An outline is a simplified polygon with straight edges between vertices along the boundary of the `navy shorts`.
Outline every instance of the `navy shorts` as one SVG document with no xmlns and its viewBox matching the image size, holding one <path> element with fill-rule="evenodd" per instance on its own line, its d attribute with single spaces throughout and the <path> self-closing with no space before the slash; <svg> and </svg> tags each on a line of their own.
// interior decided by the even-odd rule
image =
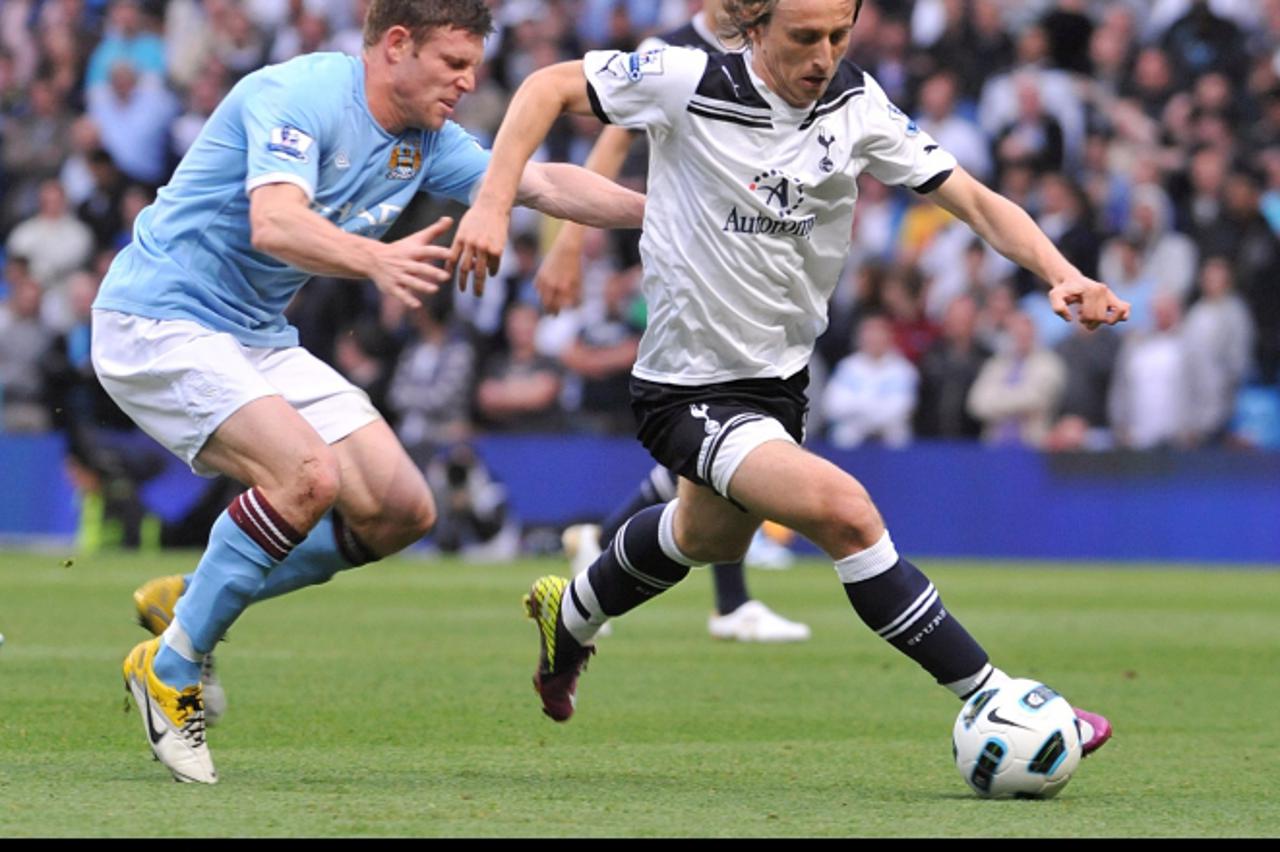
<svg viewBox="0 0 1280 852">
<path fill-rule="evenodd" d="M 637 437 L 655 460 L 675 473 L 696 483 L 712 488 L 727 498 L 724 482 L 718 488 L 712 477 L 718 454 L 735 432 L 768 419 L 775 420 L 798 445 L 803 442 L 808 403 L 806 392 L 810 375 L 807 368 L 786 379 L 751 379 L 697 386 L 684 386 L 655 383 L 631 377 L 632 408 L 638 423 Z"/>
</svg>

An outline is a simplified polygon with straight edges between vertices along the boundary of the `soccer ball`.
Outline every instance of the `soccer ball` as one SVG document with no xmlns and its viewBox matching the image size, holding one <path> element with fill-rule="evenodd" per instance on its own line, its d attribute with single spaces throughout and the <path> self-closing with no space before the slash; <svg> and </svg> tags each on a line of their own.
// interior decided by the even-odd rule
<svg viewBox="0 0 1280 852">
<path fill-rule="evenodd" d="M 978 795 L 988 798 L 1052 798 L 1064 788 L 1076 769 L 1082 756 L 1081 737 L 1074 711 L 1066 699 L 1046 685 L 1031 679 L 1011 679 L 996 687 L 981 690 L 967 701 L 956 719 L 953 731 L 953 752 L 960 775 Z"/>
</svg>

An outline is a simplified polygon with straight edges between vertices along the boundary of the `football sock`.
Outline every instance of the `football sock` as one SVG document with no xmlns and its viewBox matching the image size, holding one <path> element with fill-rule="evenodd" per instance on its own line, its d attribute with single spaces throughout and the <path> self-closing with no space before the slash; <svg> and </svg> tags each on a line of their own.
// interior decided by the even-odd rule
<svg viewBox="0 0 1280 852">
<path fill-rule="evenodd" d="M 179 625 L 173 636 L 184 635 L 190 640 L 186 650 L 195 659 L 188 659 L 164 642 L 155 662 L 157 676 L 168 685 L 180 689 L 199 681 L 199 656 L 208 653 L 261 589 L 270 570 L 286 558 L 302 538 L 269 504 L 257 488 L 239 495 L 213 524 L 207 548 L 176 606 L 173 624 Z"/>
<path fill-rule="evenodd" d="M 255 602 L 264 600 L 306 587 L 327 582 L 339 571 L 360 566 L 379 559 L 354 533 L 335 509 L 323 517 L 300 544 L 281 562 L 269 571 L 261 588 L 253 598 Z"/>
<path fill-rule="evenodd" d="M 254 603 L 309 586 L 327 582 L 339 571 L 361 566 L 381 559 L 359 539 L 337 511 L 333 510 L 324 516 L 290 555 L 269 573 L 263 586 L 254 597 Z M 184 576 L 184 593 L 194 574 Z"/>
<path fill-rule="evenodd" d="M 740 562 L 715 564 L 711 568 L 716 601 L 716 608 L 719 615 L 728 615 L 750 600 L 747 589 L 744 564 Z"/>
<path fill-rule="evenodd" d="M 600 547 L 607 547 L 623 524 L 643 509 L 672 500 L 676 497 L 676 478 L 664 467 L 659 465 L 652 468 L 647 477 L 641 482 L 624 503 L 617 507 L 601 524 L 600 539 Z"/>
<path fill-rule="evenodd" d="M 694 562 L 683 555 L 676 546 L 673 525 L 678 500 L 661 506 L 652 506 L 641 511 L 625 523 L 614 538 L 613 542 L 587 570 L 573 579 L 560 609 L 561 619 L 565 628 L 579 644 L 588 644 L 607 619 L 627 612 L 675 585 L 686 576 Z"/>
<path fill-rule="evenodd" d="M 936 589 L 926 576 L 908 561 L 899 557 L 887 531 L 874 546 L 836 562 L 836 569 L 850 601 L 860 618 L 881 637 L 922 666 L 942 685 L 967 692 L 993 671 L 985 651 L 944 607 Z"/>
<path fill-rule="evenodd" d="M 997 687 L 1010 679 L 1006 673 L 988 663 L 972 676 L 943 685 L 963 700 L 967 699 L 980 690 L 991 687 Z"/>
</svg>

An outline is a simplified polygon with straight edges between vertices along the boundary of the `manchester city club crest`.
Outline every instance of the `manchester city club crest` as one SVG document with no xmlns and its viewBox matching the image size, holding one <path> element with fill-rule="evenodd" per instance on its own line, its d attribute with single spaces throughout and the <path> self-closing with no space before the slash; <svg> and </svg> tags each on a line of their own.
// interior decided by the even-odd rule
<svg viewBox="0 0 1280 852">
<path fill-rule="evenodd" d="M 386 177 L 395 180 L 411 180 L 417 173 L 421 167 L 422 154 L 421 149 L 416 140 L 401 142 L 393 148 L 389 160 Z"/>
</svg>

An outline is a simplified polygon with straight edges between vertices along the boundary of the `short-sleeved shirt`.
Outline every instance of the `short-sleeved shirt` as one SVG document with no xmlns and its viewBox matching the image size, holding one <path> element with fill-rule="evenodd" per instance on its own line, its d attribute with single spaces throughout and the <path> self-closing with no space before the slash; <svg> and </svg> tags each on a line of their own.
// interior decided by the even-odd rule
<svg viewBox="0 0 1280 852">
<path fill-rule="evenodd" d="M 893 105 L 873 78 L 851 63 L 843 61 L 825 93 L 813 105 L 795 109 L 769 90 L 751 68 L 751 52 L 710 55 L 701 50 L 670 47 L 637 53 L 595 51 L 586 55 L 584 65 L 592 106 L 601 120 L 647 131 L 650 147 L 648 196 L 641 247 L 649 321 L 633 374 L 646 381 L 680 385 L 698 385 L 745 379 L 790 377 L 806 367 L 817 336 L 826 328 L 826 303 L 837 281 L 848 250 L 859 174 L 865 171 L 885 183 L 930 192 L 955 169 L 955 160 Z"/>
<path fill-rule="evenodd" d="M 417 192 L 426 191 L 468 203 L 489 162 L 489 154 L 461 127 L 449 121 L 437 132 L 409 128 L 394 136 L 382 129 L 370 113 L 364 90 L 364 69 L 361 59 L 337 53 L 316 53 L 256 71 L 239 82 L 213 113 L 167 186 L 136 220 L 133 241 L 114 260 L 94 306 L 157 319 L 187 319 L 232 335 L 250 347 L 297 346 L 297 334 L 282 315 L 293 294 L 312 276 L 252 247 L 248 193 L 265 184 L 291 183 L 307 194 L 312 209 L 345 231 L 376 239 L 386 233 Z"/>
</svg>

